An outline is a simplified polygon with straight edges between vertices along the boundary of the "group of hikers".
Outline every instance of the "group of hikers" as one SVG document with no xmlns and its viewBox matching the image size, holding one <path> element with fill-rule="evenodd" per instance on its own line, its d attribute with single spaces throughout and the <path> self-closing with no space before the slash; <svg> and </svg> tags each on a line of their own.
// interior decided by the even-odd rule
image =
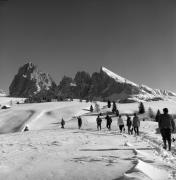
<svg viewBox="0 0 176 180">
<path fill-rule="evenodd" d="M 172 140 L 171 135 L 171 133 L 174 132 L 175 128 L 175 124 L 173 119 L 171 115 L 169 114 L 168 113 L 168 109 L 166 108 L 163 109 L 163 114 L 161 114 L 158 118 L 158 124 L 159 128 L 163 141 L 164 146 L 162 147 L 167 150 L 167 146 L 169 151 L 171 150 L 171 142 L 176 140 L 173 138 Z M 129 115 L 126 115 L 126 120 L 127 132 L 129 135 L 133 135 L 133 131 L 135 135 L 139 135 L 140 120 L 136 112 L 134 114 L 132 119 Z M 125 132 L 125 125 L 122 115 L 118 114 L 117 119 L 117 124 L 119 127 L 120 134 L 121 133 Z M 104 118 L 106 121 L 106 128 L 111 131 L 112 117 L 107 113 L 105 118 Z M 102 128 L 102 113 L 98 114 L 98 115 L 96 119 L 97 126 L 97 130 L 100 131 Z M 82 126 L 82 119 L 79 115 L 77 118 L 78 122 L 78 128 L 80 129 Z M 61 127 L 64 128 L 65 122 L 63 118 L 62 117 L 61 123 Z"/>
<path fill-rule="evenodd" d="M 78 123 L 78 128 L 80 129 L 82 125 L 82 120 L 81 116 L 79 116 L 77 117 Z M 61 128 L 64 128 L 65 124 L 65 121 L 62 117 L 61 122 Z"/>
<path fill-rule="evenodd" d="M 132 118 L 128 115 L 126 115 L 127 119 L 127 124 L 126 124 L 128 128 L 128 134 L 133 134 L 133 129 L 136 135 L 139 135 L 139 131 L 140 121 L 136 113 L 134 113 L 134 116 L 132 120 L 130 119 Z M 120 133 L 125 132 L 125 126 L 124 121 L 121 115 L 120 114 L 117 118 L 117 124 L 119 127 Z M 111 130 L 111 127 L 112 119 L 108 114 L 108 112 L 105 118 L 106 120 L 106 125 L 107 129 Z M 97 130 L 101 130 L 102 117 L 101 119 L 100 115 L 99 114 L 96 120 L 97 124 Z"/>
<path fill-rule="evenodd" d="M 128 128 L 128 134 L 133 134 L 133 129 L 136 135 L 139 135 L 139 131 L 140 121 L 136 113 L 135 113 L 132 121 L 131 118 L 129 115 L 125 115 L 127 116 L 127 124 L 126 124 Z M 119 127 L 120 133 L 125 132 L 125 126 L 124 121 L 121 115 L 118 115 L 117 118 L 117 124 Z M 110 115 L 107 112 L 106 118 L 105 116 L 106 122 L 106 128 L 109 130 L 111 130 L 112 119 Z M 102 114 L 101 113 L 97 116 L 96 120 L 97 126 L 97 130 L 99 130 L 99 132 L 102 128 L 102 117 L 101 119 Z M 81 116 L 79 116 L 77 117 L 78 123 L 78 128 L 81 129 L 82 125 L 82 120 Z M 61 128 L 64 128 L 65 124 L 65 122 L 63 118 L 61 120 Z"/>
<path fill-rule="evenodd" d="M 160 114 L 157 119 L 158 123 L 159 131 L 161 134 L 163 142 L 163 148 L 166 149 L 171 150 L 171 142 L 176 140 L 175 138 L 171 138 L 171 133 L 175 131 L 175 124 L 173 118 L 168 112 L 168 108 L 164 108 L 163 110 L 163 114 Z M 129 135 L 133 135 L 133 130 L 135 135 L 139 135 L 140 120 L 137 114 L 138 113 L 134 113 L 133 118 L 130 117 L 130 115 L 126 115 L 126 120 L 127 132 Z M 108 111 L 105 117 L 101 117 L 103 116 L 102 113 L 98 114 L 97 119 L 96 117 L 97 130 L 100 131 L 101 131 L 102 127 L 102 119 L 104 118 L 106 121 L 106 127 L 109 131 L 111 130 L 112 118 L 109 113 Z M 125 126 L 124 121 L 121 114 L 119 114 L 119 110 L 117 114 L 116 112 L 117 123 L 118 124 L 120 133 L 126 132 L 125 131 Z M 82 125 L 82 120 L 81 116 L 78 116 L 77 118 L 78 124 L 78 128 L 81 129 Z M 65 124 L 65 121 L 62 117 L 61 122 L 61 128 L 64 128 Z M 29 127 L 27 126 L 26 125 L 23 131 L 29 131 Z"/>
</svg>

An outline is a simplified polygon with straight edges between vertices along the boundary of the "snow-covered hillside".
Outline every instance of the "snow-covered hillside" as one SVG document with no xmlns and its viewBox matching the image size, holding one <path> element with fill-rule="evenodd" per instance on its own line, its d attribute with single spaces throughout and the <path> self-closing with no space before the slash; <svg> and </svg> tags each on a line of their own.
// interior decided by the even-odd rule
<svg viewBox="0 0 176 180">
<path fill-rule="evenodd" d="M 103 114 L 102 131 L 98 132 L 96 128 L 96 120 L 97 112 L 90 113 L 89 108 L 92 103 L 74 101 L 72 102 L 58 102 L 31 104 L 14 104 L 10 109 L 0 110 L 0 132 L 5 134 L 0 135 L 0 144 L 1 148 L 0 155 L 1 159 L 0 164 L 0 179 L 13 180 L 31 180 L 35 179 L 40 180 L 46 179 L 51 180 L 64 179 L 62 180 L 103 179 L 130 179 L 161 180 L 174 179 L 174 175 L 176 171 L 176 157 L 170 153 L 163 151 L 160 145 L 162 141 L 160 134 L 156 134 L 157 123 L 149 121 L 141 121 L 140 134 L 139 138 L 133 135 L 124 134 L 120 134 L 117 124 L 117 117 L 112 116 L 112 131 L 106 130 L 106 121 Z M 148 102 L 144 103 L 145 108 L 151 107 L 155 111 L 159 108 L 161 111 L 163 107 L 168 107 L 170 112 L 176 113 L 175 101 L 160 101 L 158 102 Z M 130 104 L 117 104 L 120 113 L 134 113 L 138 108 L 138 103 Z M 97 102 L 101 108 L 101 112 L 112 111 L 106 107 L 106 103 Z M 79 131 L 76 116 L 81 115 L 83 122 L 82 127 Z M 60 123 L 62 117 L 66 120 L 65 129 L 62 129 Z M 30 126 L 28 132 L 22 132 L 22 128 L 26 125 Z M 176 144 L 172 143 L 172 149 L 174 150 Z M 123 116 L 124 121 L 126 125 L 126 117 Z M 8 133 L 9 132 L 17 132 L 15 133 Z"/>
</svg>

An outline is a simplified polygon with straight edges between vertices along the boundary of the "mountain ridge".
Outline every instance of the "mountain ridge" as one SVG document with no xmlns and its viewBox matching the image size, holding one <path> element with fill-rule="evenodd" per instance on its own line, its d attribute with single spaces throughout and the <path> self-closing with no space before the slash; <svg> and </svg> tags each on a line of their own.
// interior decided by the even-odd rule
<svg viewBox="0 0 176 180">
<path fill-rule="evenodd" d="M 119 82 L 132 85 L 133 86 L 138 87 L 141 91 L 138 96 L 133 96 L 138 98 L 140 99 L 147 100 L 158 97 L 162 98 L 166 96 L 172 96 L 176 97 L 176 93 L 173 92 L 168 90 L 154 89 L 153 89 L 148 86 L 143 84 L 141 85 L 139 85 L 123 77 L 118 75 L 106 68 L 107 67 L 102 66 L 101 68 L 101 72 L 102 71 L 112 78 L 116 80 L 118 82 Z"/>
<path fill-rule="evenodd" d="M 148 86 L 144 85 L 139 85 L 115 73 L 103 66 L 101 67 L 99 72 L 95 72 L 91 75 L 84 71 L 78 71 L 74 78 L 64 76 L 60 82 L 58 86 L 56 84 L 48 73 L 44 73 L 39 71 L 38 67 L 30 62 L 19 68 L 18 72 L 15 76 L 9 88 L 9 92 L 10 96 L 19 97 L 29 97 L 38 96 L 40 93 L 40 98 L 45 99 L 47 95 L 51 98 L 63 99 L 68 98 L 74 98 L 96 100 L 109 100 L 129 102 L 157 100 L 160 100 L 164 98 L 176 97 L 176 93 L 170 91 L 157 89 L 153 89 Z"/>
</svg>

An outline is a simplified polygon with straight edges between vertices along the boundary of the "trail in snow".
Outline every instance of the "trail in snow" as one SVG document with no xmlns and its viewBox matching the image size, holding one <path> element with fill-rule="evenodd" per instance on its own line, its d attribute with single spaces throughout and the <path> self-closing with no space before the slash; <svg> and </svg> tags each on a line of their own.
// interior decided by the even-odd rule
<svg viewBox="0 0 176 180">
<path fill-rule="evenodd" d="M 148 150 L 149 151 L 143 150 L 137 150 L 137 148 L 133 145 L 132 144 L 127 142 L 127 143 L 124 144 L 129 147 L 133 147 L 134 149 L 135 154 L 134 161 L 134 167 L 127 171 L 122 177 L 118 178 L 118 180 L 138 179 L 151 180 L 165 180 L 170 179 L 174 180 L 175 179 L 176 169 L 171 166 L 166 167 L 165 165 L 162 165 L 157 162 L 157 160 L 152 151 Z"/>
<path fill-rule="evenodd" d="M 30 128 L 34 130 L 34 126 L 43 129 L 54 122 L 58 122 L 58 115 L 62 116 L 65 112 L 67 118 L 72 120 L 66 122 L 66 129 L 62 129 L 57 126 L 51 129 L 39 131 L 31 131 L 23 133 L 18 133 L 3 135 L 0 136 L 0 178 L 8 180 L 16 179 L 21 180 L 29 180 L 36 179 L 41 180 L 46 179 L 50 179 L 54 180 L 59 179 L 75 180 L 84 179 L 120 179 L 124 180 L 131 179 L 161 180 L 174 179 L 175 169 L 171 167 L 176 161 L 174 158 L 168 163 L 167 159 L 171 159 L 171 154 L 162 151 L 167 156 L 162 156 L 162 152 L 157 152 L 157 146 L 151 143 L 151 139 L 145 140 L 142 136 L 140 137 L 130 136 L 126 134 L 120 134 L 117 128 L 117 122 L 114 118 L 112 125 L 112 130 L 110 131 L 106 130 L 106 122 L 104 119 L 102 124 L 103 128 L 101 132 L 96 131 L 96 118 L 97 114 L 86 114 L 83 118 L 84 123 L 82 129 L 78 130 L 76 117 L 72 119 L 72 114 L 76 115 L 85 111 L 82 110 L 82 104 L 74 109 L 70 105 L 67 110 L 67 105 L 62 108 L 53 103 L 54 104 L 39 105 L 34 105 L 35 112 L 28 121 Z M 149 127 L 148 133 L 152 134 Z M 25 108 L 25 110 L 31 108 L 31 106 Z M 57 112 L 62 110 L 62 114 Z M 2 113 L 2 119 L 5 117 Z M 44 127 L 40 125 L 44 123 Z M 22 112 L 21 116 L 24 118 Z"/>
</svg>

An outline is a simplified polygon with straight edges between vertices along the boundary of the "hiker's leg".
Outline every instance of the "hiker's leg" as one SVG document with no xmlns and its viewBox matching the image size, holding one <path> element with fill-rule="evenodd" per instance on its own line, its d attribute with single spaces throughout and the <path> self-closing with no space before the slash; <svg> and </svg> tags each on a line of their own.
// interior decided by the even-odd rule
<svg viewBox="0 0 176 180">
<path fill-rule="evenodd" d="M 166 149 L 167 148 L 166 139 L 166 133 L 165 129 L 162 129 L 160 130 L 163 141 L 164 144 L 163 148 Z"/>
<path fill-rule="evenodd" d="M 171 149 L 171 129 L 167 128 L 169 129 L 166 129 L 166 137 L 167 137 L 169 152 Z"/>
<path fill-rule="evenodd" d="M 137 135 L 139 135 L 139 127 L 137 127 Z"/>
<path fill-rule="evenodd" d="M 130 126 L 128 126 L 128 134 L 130 134 Z"/>
</svg>

